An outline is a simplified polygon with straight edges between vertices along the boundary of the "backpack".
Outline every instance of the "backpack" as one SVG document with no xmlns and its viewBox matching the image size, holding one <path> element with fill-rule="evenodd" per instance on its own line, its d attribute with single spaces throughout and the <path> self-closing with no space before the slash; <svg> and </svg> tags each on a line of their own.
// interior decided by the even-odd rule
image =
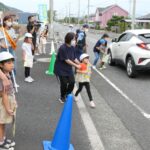
<svg viewBox="0 0 150 150">
<path fill-rule="evenodd" d="M 77 33 L 77 47 L 81 48 L 82 49 L 85 45 L 85 40 L 86 36 L 85 32 L 81 31 Z"/>
</svg>

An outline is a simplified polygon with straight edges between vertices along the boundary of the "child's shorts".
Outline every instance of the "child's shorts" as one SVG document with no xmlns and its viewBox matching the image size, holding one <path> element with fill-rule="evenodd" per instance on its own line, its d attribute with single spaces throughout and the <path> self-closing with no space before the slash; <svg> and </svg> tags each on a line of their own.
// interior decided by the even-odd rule
<svg viewBox="0 0 150 150">
<path fill-rule="evenodd" d="M 0 124 L 8 124 L 12 123 L 13 119 L 13 116 L 11 116 L 7 113 L 2 101 L 2 97 L 0 97 Z M 16 104 L 14 98 L 14 96 L 8 96 L 10 104 L 11 109 L 14 110 L 14 114 L 16 114 Z"/>
</svg>

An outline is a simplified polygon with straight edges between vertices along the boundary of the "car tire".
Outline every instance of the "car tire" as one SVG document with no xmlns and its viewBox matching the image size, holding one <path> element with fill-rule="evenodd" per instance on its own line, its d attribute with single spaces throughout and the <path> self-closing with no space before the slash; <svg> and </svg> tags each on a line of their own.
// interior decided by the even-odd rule
<svg viewBox="0 0 150 150">
<path fill-rule="evenodd" d="M 109 58 L 108 59 L 108 63 L 110 66 L 114 66 L 115 64 L 114 60 L 112 58 L 112 54 L 110 50 L 108 52 Z"/>
<path fill-rule="evenodd" d="M 127 60 L 126 64 L 126 68 L 127 74 L 130 78 L 135 78 L 137 74 L 135 67 L 135 65 L 134 61 L 132 57 L 129 57 Z"/>
</svg>

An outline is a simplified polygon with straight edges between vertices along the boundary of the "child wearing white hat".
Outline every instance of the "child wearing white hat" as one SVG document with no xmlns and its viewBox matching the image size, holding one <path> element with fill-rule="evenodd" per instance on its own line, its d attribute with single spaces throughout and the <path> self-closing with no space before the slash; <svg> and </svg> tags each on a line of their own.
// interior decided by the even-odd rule
<svg viewBox="0 0 150 150">
<path fill-rule="evenodd" d="M 34 80 L 30 75 L 31 69 L 33 66 L 33 62 L 32 47 L 32 38 L 33 38 L 31 33 L 26 33 L 25 36 L 24 43 L 22 45 L 23 55 L 23 59 L 25 70 L 25 82 L 26 82 L 30 83 L 34 81 Z"/>
<path fill-rule="evenodd" d="M 9 88 L 6 90 L 5 91 L 2 82 L 2 80 L 0 80 L 0 149 L 10 150 L 14 150 L 15 142 L 11 142 L 13 141 L 7 139 L 6 136 L 6 130 L 5 128 L 6 124 L 11 124 L 16 114 L 17 103 L 15 98 L 14 89 L 11 79 L 10 74 L 14 68 L 14 57 L 8 52 L 1 52 L 0 55 L 0 68 L 5 75 L 9 80 L 10 82 Z"/>
<path fill-rule="evenodd" d="M 79 82 L 79 86 L 78 89 L 75 94 L 75 97 L 77 97 L 80 92 L 81 92 L 83 87 L 85 86 L 90 102 L 90 106 L 93 108 L 95 108 L 95 104 L 93 100 L 90 88 L 90 84 L 91 70 L 91 65 L 89 61 L 89 55 L 85 53 L 83 53 L 83 55 L 82 53 L 80 57 L 81 65 L 80 63 L 81 68 L 76 70 L 77 74 L 76 75 L 76 81 Z"/>
</svg>

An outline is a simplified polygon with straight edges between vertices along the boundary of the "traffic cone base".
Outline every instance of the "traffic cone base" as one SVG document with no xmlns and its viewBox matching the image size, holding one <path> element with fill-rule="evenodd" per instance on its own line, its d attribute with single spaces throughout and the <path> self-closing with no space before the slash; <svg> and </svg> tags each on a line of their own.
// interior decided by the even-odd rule
<svg viewBox="0 0 150 150">
<path fill-rule="evenodd" d="M 54 75 L 54 73 L 49 71 L 48 69 L 45 73 L 47 75 Z"/>
<path fill-rule="evenodd" d="M 54 68 L 56 57 L 54 52 L 51 57 L 48 70 L 45 72 L 47 75 L 54 75 Z"/>
<path fill-rule="evenodd" d="M 51 144 L 53 142 L 50 141 L 43 141 L 43 144 L 44 150 L 59 150 L 54 148 L 51 146 Z M 74 150 L 73 145 L 71 143 L 70 146 L 68 150 Z"/>
<path fill-rule="evenodd" d="M 52 142 L 48 141 L 43 141 L 44 150 L 74 150 L 73 146 L 70 143 L 71 130 L 72 120 L 72 115 L 73 99 L 73 95 L 71 94 L 69 94 L 66 99 L 66 101 L 64 105 L 63 110 L 60 117 L 59 121 L 56 128 L 54 136 Z"/>
</svg>

